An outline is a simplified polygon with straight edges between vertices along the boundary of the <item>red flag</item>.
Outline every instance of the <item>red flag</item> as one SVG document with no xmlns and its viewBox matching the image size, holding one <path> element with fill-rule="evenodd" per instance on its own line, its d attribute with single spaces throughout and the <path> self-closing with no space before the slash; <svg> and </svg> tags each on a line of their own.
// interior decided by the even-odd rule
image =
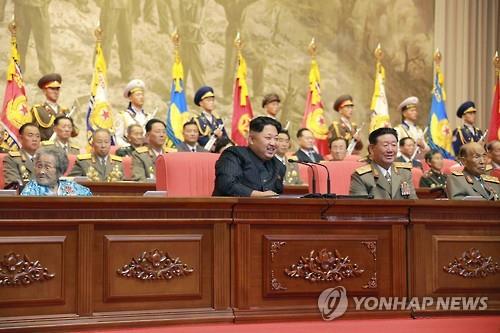
<svg viewBox="0 0 500 333">
<path fill-rule="evenodd" d="M 20 147 L 18 140 L 18 129 L 24 124 L 32 121 L 32 116 L 28 107 L 24 83 L 19 65 L 19 56 L 17 48 L 17 44 L 15 36 L 12 36 L 11 41 L 11 55 L 7 70 L 7 83 L 6 85 L 0 121 L 7 133 L 4 138 L 4 142 L 2 143 L 2 147 L 12 150 L 16 150 Z"/>
<path fill-rule="evenodd" d="M 309 86 L 306 103 L 306 106 L 302 121 L 302 127 L 308 128 L 313 134 L 316 140 L 316 145 L 320 154 L 323 156 L 329 154 L 329 150 L 327 138 L 328 128 L 324 115 L 324 106 L 321 99 L 320 88 L 320 77 L 318 63 L 313 58 L 309 75 Z"/>
<path fill-rule="evenodd" d="M 494 97 L 492 105 L 491 117 L 488 132 L 488 141 L 496 140 L 500 140 L 500 78 L 500 73 L 498 73 L 496 77 L 496 84 Z"/>
<path fill-rule="evenodd" d="M 246 63 L 240 52 L 238 56 L 238 66 L 233 96 L 233 106 L 232 129 L 232 141 L 239 146 L 246 146 L 248 142 L 247 143 L 250 122 L 253 117 L 253 113 L 248 93 L 248 87 L 246 82 L 247 68 Z"/>
</svg>

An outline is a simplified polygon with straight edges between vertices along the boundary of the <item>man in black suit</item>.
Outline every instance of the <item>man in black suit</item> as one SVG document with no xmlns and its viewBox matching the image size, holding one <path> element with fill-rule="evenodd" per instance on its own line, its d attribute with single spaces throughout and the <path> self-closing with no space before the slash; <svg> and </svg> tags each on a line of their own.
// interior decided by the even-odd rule
<svg viewBox="0 0 500 333">
<path fill-rule="evenodd" d="M 422 171 L 423 169 L 422 163 L 418 160 L 414 158 L 412 159 L 413 156 L 415 152 L 415 149 L 417 149 L 416 144 L 413 138 L 409 137 L 405 137 L 399 140 L 399 151 L 401 155 L 394 161 L 399 162 L 401 162 L 412 163 L 412 167 L 415 168 L 420 168 Z"/>
<path fill-rule="evenodd" d="M 277 150 L 277 138 L 281 128 L 281 124 L 277 121 L 269 117 L 262 116 L 254 119 L 250 122 L 249 129 L 248 147 L 230 147 L 224 150 L 216 164 L 216 176 L 213 196 L 240 196 L 245 197 L 256 196 L 274 196 L 283 192 L 283 180 L 286 170 L 284 164 L 274 157 Z"/>
<path fill-rule="evenodd" d="M 198 126 L 196 122 L 192 119 L 183 125 L 183 135 L 184 141 L 178 144 L 177 148 L 179 152 L 208 152 L 198 143 L 199 135 Z"/>
<path fill-rule="evenodd" d="M 297 137 L 300 148 L 295 154 L 299 161 L 306 162 L 319 162 L 324 160 L 323 156 L 318 153 L 314 150 L 314 142 L 315 144 L 313 133 L 309 129 L 305 128 L 300 128 L 297 133 Z"/>
</svg>

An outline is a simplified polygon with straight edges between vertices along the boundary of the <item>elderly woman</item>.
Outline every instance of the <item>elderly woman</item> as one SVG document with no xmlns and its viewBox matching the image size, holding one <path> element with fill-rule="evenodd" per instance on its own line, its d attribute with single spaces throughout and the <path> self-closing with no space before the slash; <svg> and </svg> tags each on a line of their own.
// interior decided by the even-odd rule
<svg viewBox="0 0 500 333">
<path fill-rule="evenodd" d="M 28 182 L 20 195 L 27 196 L 91 196 L 92 194 L 88 188 L 78 184 L 73 181 L 59 179 L 64 173 L 68 166 L 68 159 L 66 153 L 61 149 L 53 147 L 46 147 L 38 149 L 34 157 L 35 178 Z"/>
</svg>

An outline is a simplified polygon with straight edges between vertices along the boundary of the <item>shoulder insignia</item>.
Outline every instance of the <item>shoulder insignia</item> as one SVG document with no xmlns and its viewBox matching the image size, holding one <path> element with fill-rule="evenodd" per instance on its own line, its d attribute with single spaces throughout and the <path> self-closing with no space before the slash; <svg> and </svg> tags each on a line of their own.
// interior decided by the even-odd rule
<svg viewBox="0 0 500 333">
<path fill-rule="evenodd" d="M 499 184 L 500 182 L 500 181 L 497 177 L 486 175 L 482 175 L 481 178 L 485 181 Z"/>
<path fill-rule="evenodd" d="M 394 162 L 393 164 L 395 168 L 399 168 L 412 169 L 412 163 L 406 162 Z"/>
<path fill-rule="evenodd" d="M 493 168 L 491 164 L 487 164 L 485 170 L 486 171 L 491 171 Z"/>
<path fill-rule="evenodd" d="M 165 148 L 164 151 L 168 153 L 171 153 L 178 152 L 178 150 L 174 148 Z"/>
<path fill-rule="evenodd" d="M 79 146 L 75 144 L 71 144 L 70 147 L 76 149 L 78 149 L 79 151 L 80 147 Z"/>
<path fill-rule="evenodd" d="M 362 175 L 364 174 L 372 171 L 372 169 L 371 165 L 366 165 L 362 166 L 356 169 L 355 171 L 357 174 Z"/>
<path fill-rule="evenodd" d="M 80 160 L 87 160 L 91 158 L 92 156 L 92 154 L 90 153 L 84 153 L 86 154 L 81 154 L 77 155 L 77 159 Z"/>
<path fill-rule="evenodd" d="M 143 147 L 136 148 L 136 152 L 139 153 L 144 153 L 148 152 L 149 148 L 146 146 L 141 146 Z"/>
<path fill-rule="evenodd" d="M 452 174 L 456 176 L 464 176 L 463 172 L 458 170 L 454 170 L 453 172 L 452 170 Z"/>
<path fill-rule="evenodd" d="M 21 153 L 18 151 L 9 151 L 9 156 L 14 157 L 21 157 Z"/>
<path fill-rule="evenodd" d="M 122 162 L 123 158 L 122 160 L 122 157 L 115 155 L 110 155 L 111 159 L 115 161 Z"/>
<path fill-rule="evenodd" d="M 48 140 L 44 141 L 42 141 L 41 144 L 43 146 L 51 146 L 56 144 L 52 141 Z"/>
<path fill-rule="evenodd" d="M 295 155 L 290 155 L 292 156 L 288 156 L 287 159 L 292 159 L 290 160 L 298 161 L 298 157 Z"/>
</svg>

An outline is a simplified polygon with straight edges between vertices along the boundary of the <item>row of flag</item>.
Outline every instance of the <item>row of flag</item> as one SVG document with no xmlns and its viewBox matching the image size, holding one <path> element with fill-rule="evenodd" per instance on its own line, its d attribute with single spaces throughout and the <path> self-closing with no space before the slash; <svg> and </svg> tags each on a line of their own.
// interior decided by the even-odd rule
<svg viewBox="0 0 500 333">
<path fill-rule="evenodd" d="M 33 121 L 28 107 L 24 82 L 20 68 L 15 34 L 11 36 L 11 54 L 7 71 L 7 82 L 0 120 L 7 133 L 3 145 L 8 149 L 19 149 L 18 130 L 22 124 Z M 100 128 L 112 130 L 114 123 L 110 104 L 107 97 L 107 69 L 98 34 L 96 40 L 94 68 L 91 84 L 86 118 L 88 142 L 91 142 L 94 131 Z M 451 140 L 452 136 L 448 121 L 445 104 L 444 78 L 438 63 L 435 72 L 429 121 L 429 133 L 428 142 L 431 148 L 441 151 L 445 157 L 452 158 Z M 309 73 L 309 81 L 305 112 L 303 116 L 302 126 L 310 129 L 315 136 L 318 149 L 321 154 L 329 154 L 329 149 L 327 139 L 328 127 L 324 114 L 325 110 L 321 95 L 319 66 L 313 55 Z M 169 145 L 174 146 L 182 142 L 182 127 L 189 116 L 183 79 L 184 75 L 182 62 L 176 46 L 172 71 L 172 87 L 166 122 Z M 237 145 L 247 145 L 248 125 L 253 116 L 247 82 L 247 65 L 239 47 L 238 52 L 237 67 L 233 98 L 232 139 Z M 370 108 L 371 114 L 370 131 L 382 127 L 390 127 L 389 109 L 385 92 L 385 70 L 380 61 L 381 57 L 377 57 L 374 90 Z M 492 117 L 490 122 L 488 140 L 500 139 L 500 89 L 499 74 L 497 70 L 496 75 L 495 92 L 492 109 Z"/>
</svg>

